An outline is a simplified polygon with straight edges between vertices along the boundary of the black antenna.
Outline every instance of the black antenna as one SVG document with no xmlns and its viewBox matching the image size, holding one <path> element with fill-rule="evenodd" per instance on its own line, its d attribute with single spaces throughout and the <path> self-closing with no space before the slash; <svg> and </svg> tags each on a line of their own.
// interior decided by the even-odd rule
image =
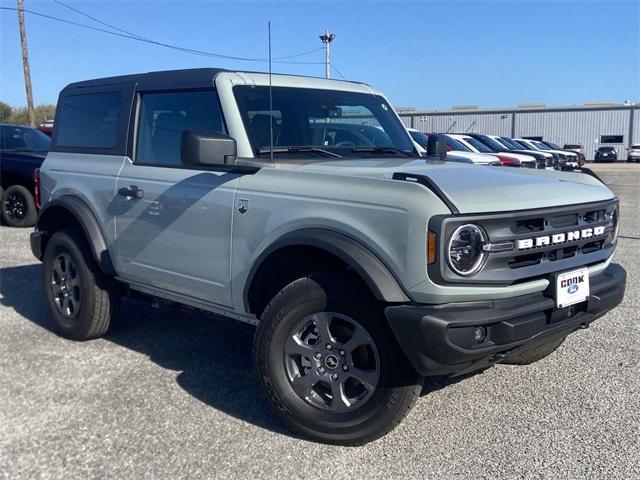
<svg viewBox="0 0 640 480">
<path fill-rule="evenodd" d="M 272 55 L 271 42 L 271 23 L 272 22 L 268 21 L 268 53 L 269 93 L 269 108 L 270 130 L 270 159 L 273 163 L 273 110 L 272 87 L 272 63 L 271 59 Z"/>
</svg>

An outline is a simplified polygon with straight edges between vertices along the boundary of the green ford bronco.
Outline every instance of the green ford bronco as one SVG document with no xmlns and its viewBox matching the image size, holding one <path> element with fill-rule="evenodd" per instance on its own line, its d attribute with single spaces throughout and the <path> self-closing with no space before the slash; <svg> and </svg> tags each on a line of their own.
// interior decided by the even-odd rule
<svg viewBox="0 0 640 480">
<path fill-rule="evenodd" d="M 106 334 L 123 294 L 186 306 L 256 325 L 255 358 L 258 380 L 273 411 L 292 428 L 318 441 L 349 445 L 362 444 L 386 434 L 406 416 L 418 398 L 425 376 L 466 374 L 499 363 L 528 364 L 551 354 L 570 333 L 586 327 L 622 301 L 627 273 L 612 262 L 619 222 L 618 199 L 595 175 L 467 164 L 422 155 L 382 93 L 362 83 L 214 69 L 157 72 L 85 81 L 69 85 L 60 93 L 51 148 L 38 177 L 42 206 L 30 246 L 43 264 L 44 291 L 53 321 L 62 336 L 82 341 Z"/>
</svg>

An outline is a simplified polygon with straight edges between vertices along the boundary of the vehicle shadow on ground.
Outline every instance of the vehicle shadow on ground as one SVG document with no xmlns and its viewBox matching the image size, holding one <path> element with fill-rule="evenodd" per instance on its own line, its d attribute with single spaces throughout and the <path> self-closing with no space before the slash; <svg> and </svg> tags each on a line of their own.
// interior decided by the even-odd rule
<svg viewBox="0 0 640 480">
<path fill-rule="evenodd" d="M 252 345 L 255 327 L 214 318 L 204 314 L 174 308 L 159 310 L 153 308 L 146 302 L 125 299 L 117 320 L 104 339 L 145 355 L 159 366 L 179 372 L 177 382 L 187 392 L 206 404 L 232 416 L 260 427 L 279 433 L 296 436 L 277 420 L 264 400 L 256 379 L 252 356 Z M 42 292 L 40 264 L 0 269 L 0 285 L 1 303 L 16 310 L 18 314 L 39 326 L 55 334 L 47 311 Z M 423 390 L 424 395 L 456 383 L 458 379 L 434 378 L 426 381 Z"/>
</svg>

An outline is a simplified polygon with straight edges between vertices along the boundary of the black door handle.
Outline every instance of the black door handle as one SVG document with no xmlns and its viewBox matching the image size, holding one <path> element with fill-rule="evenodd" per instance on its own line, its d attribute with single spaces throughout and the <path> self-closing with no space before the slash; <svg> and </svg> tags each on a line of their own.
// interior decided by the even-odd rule
<svg viewBox="0 0 640 480">
<path fill-rule="evenodd" d="M 130 198 L 142 199 L 144 195 L 144 191 L 136 186 L 132 185 L 128 187 L 123 187 L 118 190 L 118 195 Z"/>
</svg>

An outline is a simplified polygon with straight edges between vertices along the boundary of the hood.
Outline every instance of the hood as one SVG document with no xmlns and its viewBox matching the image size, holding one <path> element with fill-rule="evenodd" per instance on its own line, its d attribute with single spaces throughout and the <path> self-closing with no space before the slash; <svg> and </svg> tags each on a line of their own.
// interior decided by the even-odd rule
<svg viewBox="0 0 640 480">
<path fill-rule="evenodd" d="M 536 160 L 535 156 L 530 155 L 519 152 L 511 151 L 507 151 L 509 152 L 500 152 L 499 154 L 506 156 L 508 156 L 516 159 L 522 162 L 529 163 L 535 162 Z"/>
<path fill-rule="evenodd" d="M 498 160 L 496 156 L 492 154 L 486 154 L 454 150 L 449 153 L 454 156 L 468 159 L 477 164 L 483 164 L 487 165 L 494 162 Z"/>
<path fill-rule="evenodd" d="M 542 151 L 522 150 L 510 150 L 512 151 L 532 156 L 537 156 L 535 155 L 541 156 L 545 158 L 553 158 L 553 154 L 547 151 Z M 509 152 L 504 152 L 507 153 Z"/>
<path fill-rule="evenodd" d="M 433 161 L 422 159 L 388 159 L 384 160 L 347 160 L 312 163 L 298 166 L 303 171 L 363 177 L 392 179 L 394 173 L 403 173 L 426 176 L 432 180 L 461 213 L 480 213 L 523 210 L 602 201 L 614 198 L 613 192 L 606 186 L 588 174 L 508 167 L 493 167 L 462 163 Z"/>
<path fill-rule="evenodd" d="M 555 153 L 569 157 L 575 157 L 579 156 L 575 152 L 567 150 L 561 150 L 549 149 L 547 150 L 541 150 L 544 152 L 548 152 Z"/>
</svg>

